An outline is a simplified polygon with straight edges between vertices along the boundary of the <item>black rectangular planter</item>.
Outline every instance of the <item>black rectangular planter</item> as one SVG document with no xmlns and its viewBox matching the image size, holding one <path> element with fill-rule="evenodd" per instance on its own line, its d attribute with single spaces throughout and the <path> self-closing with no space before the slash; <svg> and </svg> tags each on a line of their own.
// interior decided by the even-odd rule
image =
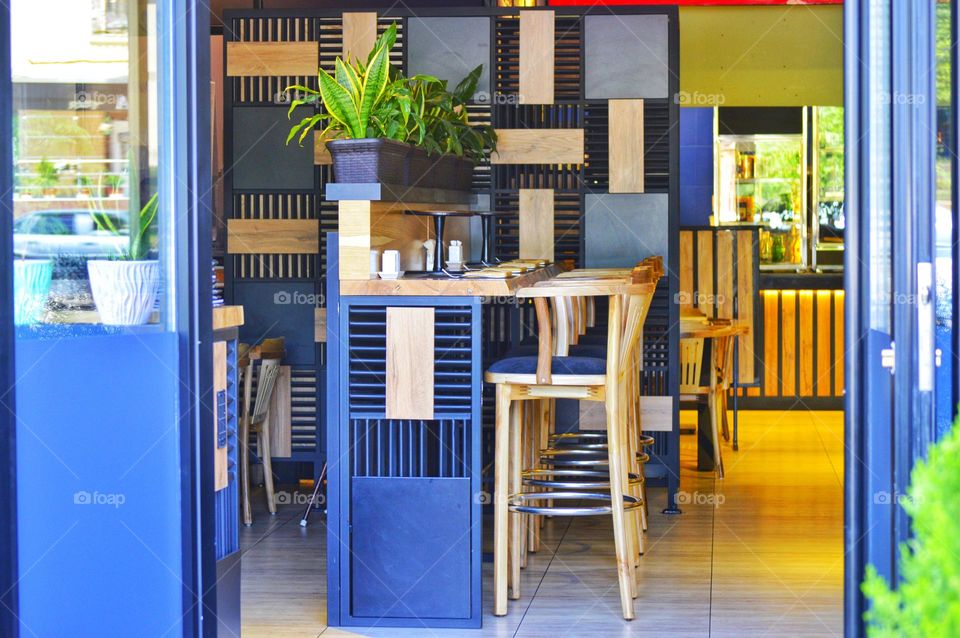
<svg viewBox="0 0 960 638">
<path fill-rule="evenodd" d="M 391 185 L 466 191 L 471 189 L 473 169 L 473 161 L 452 155 L 430 156 L 423 149 L 389 139 L 372 138 L 368 139 L 333 140 L 326 143 L 333 161 L 334 180 L 340 183 L 385 183 Z"/>
</svg>

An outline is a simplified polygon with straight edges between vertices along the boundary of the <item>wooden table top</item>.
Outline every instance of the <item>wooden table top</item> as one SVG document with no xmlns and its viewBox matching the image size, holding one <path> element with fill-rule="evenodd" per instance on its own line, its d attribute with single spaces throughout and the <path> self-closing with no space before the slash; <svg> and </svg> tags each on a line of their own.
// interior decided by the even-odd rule
<svg viewBox="0 0 960 638">
<path fill-rule="evenodd" d="M 517 290 L 556 276 L 562 271 L 558 265 L 551 265 L 506 279 L 475 279 L 403 278 L 395 280 L 372 279 L 368 280 L 340 280 L 340 295 L 345 296 L 467 296 L 488 297 L 512 297 Z"/>
</svg>

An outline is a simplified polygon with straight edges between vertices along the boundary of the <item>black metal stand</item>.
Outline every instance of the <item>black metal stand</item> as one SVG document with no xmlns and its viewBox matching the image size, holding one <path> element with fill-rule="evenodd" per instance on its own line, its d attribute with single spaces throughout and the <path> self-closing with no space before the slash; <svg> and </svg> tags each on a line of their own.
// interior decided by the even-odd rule
<svg viewBox="0 0 960 638">
<path fill-rule="evenodd" d="M 323 483 L 323 480 L 326 474 L 328 464 L 324 463 L 319 477 L 315 484 L 314 489 L 308 502 L 300 522 L 300 527 L 306 527 L 308 524 L 308 520 L 311 510 L 316 504 L 318 495 Z"/>
</svg>

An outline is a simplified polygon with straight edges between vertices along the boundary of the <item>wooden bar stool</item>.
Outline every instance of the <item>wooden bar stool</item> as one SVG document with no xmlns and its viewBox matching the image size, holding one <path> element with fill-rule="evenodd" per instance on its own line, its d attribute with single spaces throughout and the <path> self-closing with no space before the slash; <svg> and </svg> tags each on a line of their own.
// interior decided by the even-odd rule
<svg viewBox="0 0 960 638">
<path fill-rule="evenodd" d="M 507 613 L 508 571 L 510 576 L 510 598 L 518 599 L 522 522 L 519 515 L 612 515 L 622 610 L 624 619 L 634 618 L 632 599 L 636 592 L 636 528 L 627 521 L 626 512 L 640 508 L 639 500 L 629 494 L 628 475 L 631 462 L 625 437 L 627 432 L 626 377 L 633 365 L 634 355 L 655 287 L 652 283 L 627 284 L 615 282 L 559 286 L 539 286 L 518 291 L 517 298 L 532 298 L 535 304 L 539 330 L 538 355 L 509 357 L 494 363 L 485 375 L 486 381 L 496 385 L 495 498 L 495 592 L 494 615 L 503 615 Z M 524 492 L 522 485 L 522 402 L 567 398 L 605 402 L 607 418 L 607 453 L 605 463 L 608 469 L 609 493 L 555 490 Z M 591 297 L 608 296 L 610 305 L 606 358 L 571 356 L 553 356 L 553 322 L 548 301 L 565 297 Z M 597 504 L 586 506 L 557 505 L 571 501 L 589 501 Z M 508 512 L 514 512 L 513 524 L 509 525 Z"/>
</svg>

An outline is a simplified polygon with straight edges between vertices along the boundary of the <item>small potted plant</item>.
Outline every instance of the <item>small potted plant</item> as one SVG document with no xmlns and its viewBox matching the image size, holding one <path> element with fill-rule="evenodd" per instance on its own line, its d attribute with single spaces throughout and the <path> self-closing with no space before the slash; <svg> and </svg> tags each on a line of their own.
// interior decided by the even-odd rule
<svg viewBox="0 0 960 638">
<path fill-rule="evenodd" d="M 15 259 L 14 264 L 14 325 L 26 325 L 38 323 L 46 311 L 47 299 L 52 281 L 53 261 L 45 259 Z"/>
<path fill-rule="evenodd" d="M 120 197 L 121 193 L 119 189 L 123 178 L 119 175 L 111 174 L 109 175 L 105 175 L 102 179 L 103 186 L 102 191 L 104 197 Z"/>
<path fill-rule="evenodd" d="M 81 199 L 89 199 L 92 195 L 92 191 L 93 181 L 89 176 L 81 174 L 77 176 L 77 197 Z"/>
<path fill-rule="evenodd" d="M 136 227 L 132 226 L 128 229 L 120 228 L 102 207 L 91 206 L 91 212 L 98 229 L 117 235 L 129 234 L 130 245 L 114 259 L 88 260 L 87 266 L 93 298 L 103 324 L 128 326 L 145 324 L 149 321 L 157 299 L 160 281 L 159 260 L 149 258 L 151 253 L 151 237 L 158 210 L 158 195 L 154 194 L 140 210 Z"/>
<path fill-rule="evenodd" d="M 318 70 L 318 90 L 299 85 L 288 87 L 287 92 L 296 92 L 288 113 L 303 105 L 320 106 L 322 110 L 306 117 L 291 127 L 286 143 L 296 138 L 301 145 L 311 131 L 317 130 L 331 154 L 335 179 L 339 182 L 358 183 L 384 183 L 396 186 L 416 186 L 469 191 L 474 162 L 481 161 L 496 147 L 496 134 L 491 126 L 475 126 L 470 123 L 466 105 L 475 92 L 482 66 L 475 68 L 452 92 L 447 90 L 446 82 L 430 76 L 420 75 L 407 78 L 390 63 L 390 52 L 396 40 L 397 30 L 394 23 L 378 39 L 366 62 L 336 60 L 334 76 L 323 69 Z"/>
<path fill-rule="evenodd" d="M 59 180 L 59 172 L 55 165 L 46 158 L 42 158 L 37 166 L 37 171 L 36 184 L 40 189 L 45 197 L 55 197 L 57 193 L 57 187 Z"/>
</svg>

